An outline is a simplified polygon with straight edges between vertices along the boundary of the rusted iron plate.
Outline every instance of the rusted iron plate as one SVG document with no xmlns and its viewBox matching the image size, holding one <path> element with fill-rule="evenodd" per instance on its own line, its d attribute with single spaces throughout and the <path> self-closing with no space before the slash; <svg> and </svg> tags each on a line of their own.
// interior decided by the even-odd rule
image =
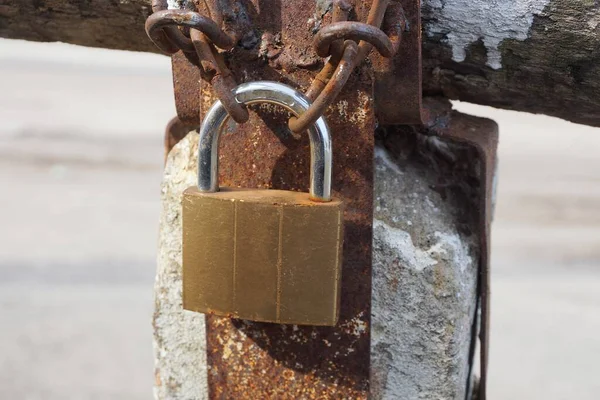
<svg viewBox="0 0 600 400">
<path fill-rule="evenodd" d="M 421 0 L 399 0 L 403 10 L 406 22 L 406 26 L 401 39 L 398 50 L 393 58 L 386 58 L 373 52 L 371 56 L 375 77 L 374 92 L 376 115 L 380 123 L 386 125 L 398 124 L 409 125 L 414 125 L 423 123 L 422 110 L 422 99 L 421 22 Z M 389 24 L 400 23 L 387 15 L 381 28 L 386 32 L 391 31 Z"/>
<path fill-rule="evenodd" d="M 199 111 L 200 108 L 201 74 L 199 67 L 189 60 L 183 52 L 180 51 L 172 55 L 172 64 L 174 91 L 177 114 L 179 118 L 184 124 L 197 126 L 200 124 Z"/>
<path fill-rule="evenodd" d="M 345 201 L 345 237 L 340 321 L 336 327 L 300 327 L 235 320 L 213 316 L 207 317 L 207 338 L 210 398 L 294 399 L 341 398 L 367 399 L 369 387 L 371 261 L 374 122 L 374 115 L 371 94 L 372 81 L 369 73 L 359 68 L 350 78 L 348 85 L 326 115 L 332 131 L 334 156 L 333 195 Z M 314 1 L 278 2 L 256 0 L 245 4 L 237 11 L 253 15 L 254 29 L 228 56 L 228 63 L 238 82 L 256 80 L 271 80 L 280 81 L 305 90 L 322 64 L 312 47 L 312 39 L 326 10 L 316 10 Z M 290 190 L 307 190 L 309 177 L 309 142 L 306 134 L 294 135 L 287 128 L 288 114 L 270 105 L 255 109 L 249 122 L 240 126 L 231 125 L 222 137 L 220 165 L 221 184 L 230 186 L 267 187 Z M 215 97 L 208 84 L 202 83 L 201 109 L 207 110 Z M 366 1 L 357 3 L 355 10 L 358 19 L 364 19 L 368 11 Z"/>
<path fill-rule="evenodd" d="M 372 159 L 374 122 L 371 103 L 368 99 L 369 79 L 359 82 L 353 82 L 352 93 L 342 92 L 341 101 L 346 101 L 348 113 L 345 117 L 355 119 L 357 124 L 349 127 L 340 115 L 327 114 L 334 136 L 334 163 L 333 195 L 344 200 L 346 205 L 340 321 L 335 328 L 306 327 L 255 323 L 212 317 L 207 319 L 210 398 L 269 398 L 284 399 L 349 398 L 358 399 L 367 398 L 368 389 L 370 342 L 371 238 L 372 208 Z M 224 137 L 222 142 L 221 177 L 223 184 L 301 190 L 306 190 L 309 176 L 309 152 L 306 134 L 295 138 L 285 128 L 288 115 L 260 112 L 262 120 L 253 115 L 252 122 Z M 358 99 L 354 93 L 362 93 Z"/>
</svg>

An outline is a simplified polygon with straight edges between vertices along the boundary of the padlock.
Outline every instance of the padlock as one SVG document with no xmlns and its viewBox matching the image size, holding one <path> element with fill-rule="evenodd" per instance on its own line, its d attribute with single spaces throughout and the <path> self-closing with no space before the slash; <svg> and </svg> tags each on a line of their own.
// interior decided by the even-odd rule
<svg viewBox="0 0 600 400">
<path fill-rule="evenodd" d="M 343 238 L 343 202 L 331 198 L 332 148 L 329 128 L 323 116 L 308 130 L 311 150 L 310 193 L 277 190 L 218 187 L 218 150 L 220 133 L 227 119 L 227 112 L 218 100 L 206 114 L 199 131 L 198 185 L 184 191 L 182 203 L 183 216 L 183 307 L 187 310 L 239 319 L 287 324 L 333 326 L 338 322 Z M 235 88 L 236 100 L 244 104 L 269 103 L 281 106 L 297 116 L 306 111 L 311 102 L 295 89 L 280 83 L 263 81 L 243 84 Z"/>
</svg>

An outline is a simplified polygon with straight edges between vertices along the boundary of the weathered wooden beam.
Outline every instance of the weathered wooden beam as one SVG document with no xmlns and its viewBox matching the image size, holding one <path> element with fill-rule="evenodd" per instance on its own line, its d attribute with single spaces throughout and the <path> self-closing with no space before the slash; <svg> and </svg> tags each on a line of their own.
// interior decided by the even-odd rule
<svg viewBox="0 0 600 400">
<path fill-rule="evenodd" d="M 545 114 L 588 125 L 600 126 L 600 3 L 596 1 L 571 0 L 497 0 L 492 3 L 488 0 L 426 0 L 423 10 L 425 19 L 424 64 L 424 91 L 429 94 L 442 94 L 449 98 L 514 110 Z"/>
<path fill-rule="evenodd" d="M 487 0 L 423 0 L 424 32 L 424 91 L 430 95 L 443 95 L 450 98 L 499 107 L 550 115 L 585 124 L 600 126 L 600 4 L 596 1 L 572 0 L 497 0 L 492 4 Z M 89 46 L 146 51 L 157 51 L 144 34 L 143 24 L 150 11 L 149 0 L 100 1 L 96 0 L 0 0 L 0 37 L 45 41 L 60 41 Z M 257 52 L 261 47 L 261 39 L 252 45 Z M 330 0 L 317 2 L 320 8 L 326 7 Z"/>
<path fill-rule="evenodd" d="M 153 52 L 158 52 L 155 46 L 150 42 L 145 33 L 144 26 L 145 20 L 151 12 L 150 0 L 123 0 L 117 1 L 97 0 L 0 0 L 0 37 L 30 40 L 35 41 L 57 41 L 87 46 L 96 47 Z"/>
</svg>

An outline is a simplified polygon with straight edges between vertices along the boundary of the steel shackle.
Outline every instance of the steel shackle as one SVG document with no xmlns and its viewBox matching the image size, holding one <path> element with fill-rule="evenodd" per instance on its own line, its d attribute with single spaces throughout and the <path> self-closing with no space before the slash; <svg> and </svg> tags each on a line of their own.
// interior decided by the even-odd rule
<svg viewBox="0 0 600 400">
<path fill-rule="evenodd" d="M 203 192 L 215 192 L 219 191 L 218 176 L 218 157 L 220 136 L 228 116 L 227 112 L 218 99 L 206 114 L 201 124 L 199 131 L 198 189 Z M 330 201 L 331 197 L 332 150 L 330 130 L 325 119 L 321 116 L 308 130 L 310 142 L 311 160 L 310 183 L 309 192 L 311 200 L 322 201 Z M 237 101 L 246 105 L 261 103 L 268 103 L 282 106 L 297 117 L 308 110 L 311 103 L 302 93 L 284 84 L 268 81 L 257 81 L 242 84 L 233 89 Z"/>
</svg>

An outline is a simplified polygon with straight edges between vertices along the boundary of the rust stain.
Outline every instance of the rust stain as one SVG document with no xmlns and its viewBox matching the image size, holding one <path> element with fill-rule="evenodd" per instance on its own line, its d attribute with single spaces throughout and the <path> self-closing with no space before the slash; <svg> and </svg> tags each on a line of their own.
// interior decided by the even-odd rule
<svg viewBox="0 0 600 400">
<path fill-rule="evenodd" d="M 201 80 L 201 74 L 200 69 L 197 64 L 190 60 L 189 55 L 180 51 L 172 55 L 172 62 L 173 80 L 176 108 L 179 119 L 185 124 L 199 126 L 200 120 L 198 111 L 200 107 L 201 88 L 200 84 Z"/>
<path fill-rule="evenodd" d="M 161 378 L 160 371 L 159 369 L 155 369 L 155 374 L 154 372 L 155 380 L 155 386 L 160 387 L 158 386 L 162 386 L 162 382 Z"/>
<path fill-rule="evenodd" d="M 372 196 L 374 129 L 374 115 L 371 94 L 372 79 L 367 69 L 357 69 L 338 99 L 345 104 L 342 114 L 334 106 L 325 114 L 332 129 L 334 154 L 333 195 L 346 203 L 340 323 L 335 327 L 307 327 L 262 323 L 207 316 L 207 337 L 210 399 L 283 399 L 368 398 L 369 384 Z M 251 106 L 251 121 L 241 126 L 230 124 L 222 139 L 220 157 L 220 183 L 229 186 L 260 187 L 307 191 L 309 178 L 309 142 L 306 134 L 293 134 L 287 127 L 288 114 L 276 108 Z M 261 44 L 246 48 L 238 46 L 228 57 L 228 63 L 238 82 L 256 80 L 275 80 L 302 89 L 307 88 L 317 72 L 310 60 L 317 58 L 312 47 L 314 31 L 307 29 L 307 22 L 315 17 L 314 1 L 280 2 L 255 1 L 248 5 L 247 13 L 252 13 L 257 37 L 275 40 L 279 51 L 270 58 L 261 55 Z M 214 97 L 207 97 L 208 85 L 202 83 L 202 109 L 207 110 Z M 356 9 L 357 19 L 365 18 L 367 11 L 366 2 L 358 2 Z M 355 122 L 348 125 L 349 117 Z"/>
</svg>

